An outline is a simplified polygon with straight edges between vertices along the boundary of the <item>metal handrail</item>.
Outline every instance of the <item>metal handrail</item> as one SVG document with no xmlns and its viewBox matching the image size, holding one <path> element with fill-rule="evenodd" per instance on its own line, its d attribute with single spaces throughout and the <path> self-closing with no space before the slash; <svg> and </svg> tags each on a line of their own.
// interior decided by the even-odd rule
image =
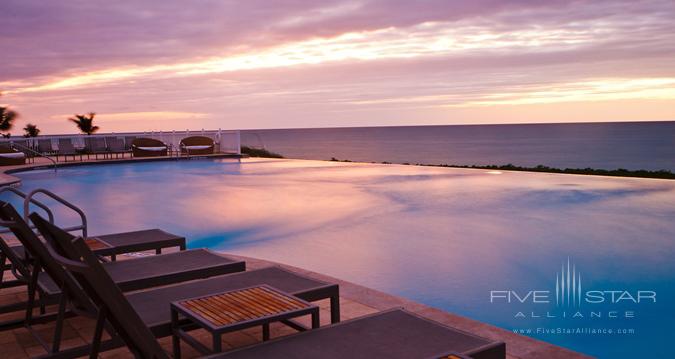
<svg viewBox="0 0 675 359">
<path fill-rule="evenodd" d="M 21 150 L 26 150 L 40 157 L 45 158 L 52 162 L 53 164 L 54 171 L 57 172 L 57 161 L 56 161 L 50 157 L 45 155 L 26 146 L 25 146 L 18 144 L 12 142 L 11 144 L 12 146 L 17 147 Z"/>
<path fill-rule="evenodd" d="M 81 225 L 64 228 L 62 230 L 69 232 L 78 230 L 82 230 L 82 236 L 87 239 L 87 221 L 85 213 L 78 207 L 57 195 L 50 191 L 45 189 L 38 188 L 32 191 L 28 194 L 24 200 L 24 217 L 28 218 L 29 210 L 29 206 L 31 201 L 36 194 L 41 193 L 53 199 L 76 212 L 80 216 L 81 220 Z"/>
<path fill-rule="evenodd" d="M 54 223 L 54 216 L 51 210 L 46 205 L 39 201 L 35 199 L 31 199 L 29 203 L 32 203 L 44 210 L 47 214 L 50 223 Z M 25 193 L 13 187 L 6 186 L 0 189 L 0 194 L 5 192 L 9 192 L 14 194 L 24 199 L 24 200 L 28 197 Z M 7 233 L 11 231 L 11 230 L 7 228 L 2 228 L 4 229 L 0 229 L 0 233 Z M 28 219 L 24 212 L 24 220 L 28 223 Z M 31 228 L 34 229 L 35 227 L 31 225 Z M 1 224 L 5 223 L 0 223 Z"/>
</svg>

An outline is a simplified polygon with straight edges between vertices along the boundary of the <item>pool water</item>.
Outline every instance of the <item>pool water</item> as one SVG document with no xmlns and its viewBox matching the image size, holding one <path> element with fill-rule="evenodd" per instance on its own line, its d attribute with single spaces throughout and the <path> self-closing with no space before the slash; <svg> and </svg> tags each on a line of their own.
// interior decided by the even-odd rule
<svg viewBox="0 0 675 359">
<path fill-rule="evenodd" d="M 674 320 L 675 278 L 675 181 L 474 170 L 409 166 L 264 159 L 228 160 L 187 160 L 63 167 L 57 173 L 42 170 L 20 173 L 22 189 L 49 188 L 86 211 L 91 235 L 155 227 L 187 236 L 190 247 L 203 247 L 280 262 L 330 275 L 523 333 L 549 342 L 603 358 L 638 357 L 647 353 L 656 358 L 670 357 L 669 346 L 675 338 Z M 57 223 L 64 225 L 77 224 L 76 216 L 57 210 Z"/>
</svg>

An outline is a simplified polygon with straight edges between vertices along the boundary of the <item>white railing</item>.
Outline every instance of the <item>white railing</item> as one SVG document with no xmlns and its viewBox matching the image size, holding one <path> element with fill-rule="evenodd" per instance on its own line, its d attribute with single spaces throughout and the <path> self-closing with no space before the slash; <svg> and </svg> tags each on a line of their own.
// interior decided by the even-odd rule
<svg viewBox="0 0 675 359">
<path fill-rule="evenodd" d="M 58 145 L 59 139 L 70 139 L 74 147 L 79 148 L 85 148 L 85 138 L 118 138 L 125 141 L 125 146 L 130 147 L 131 143 L 126 143 L 133 137 L 139 138 L 144 137 L 157 139 L 176 149 L 180 148 L 180 141 L 184 138 L 192 136 L 205 136 L 213 139 L 216 147 L 216 152 L 223 153 L 240 154 L 240 147 L 241 143 L 239 130 L 202 130 L 193 131 L 189 130 L 179 131 L 162 131 L 140 132 L 110 133 L 99 133 L 91 135 L 77 134 L 51 135 L 41 135 L 37 137 L 27 138 L 15 136 L 8 139 L 4 138 L 0 139 L 0 143 L 13 142 L 23 145 L 26 142 L 30 148 L 37 148 L 37 144 L 39 140 L 51 140 L 51 149 L 58 150 Z"/>
</svg>

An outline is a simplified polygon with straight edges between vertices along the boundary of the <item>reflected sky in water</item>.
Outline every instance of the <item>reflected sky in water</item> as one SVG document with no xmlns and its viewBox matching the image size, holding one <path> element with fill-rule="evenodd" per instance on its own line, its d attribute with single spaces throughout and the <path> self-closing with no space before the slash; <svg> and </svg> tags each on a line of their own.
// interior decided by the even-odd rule
<svg viewBox="0 0 675 359">
<path fill-rule="evenodd" d="M 675 181 L 474 170 L 407 166 L 286 160 L 247 159 L 241 162 L 226 160 L 189 160 L 61 168 L 56 176 L 46 170 L 20 174 L 24 190 L 40 187 L 51 189 L 87 211 L 91 234 L 157 227 L 188 237 L 190 247 L 206 247 L 286 263 L 352 281 L 507 328 L 607 327 L 636 329 L 636 335 L 614 336 L 531 334 L 544 340 L 602 357 L 639 352 L 639 347 L 648 345 L 665 355 L 667 341 L 675 339 L 673 317 L 675 270 Z M 551 305 L 490 303 L 490 290 L 513 290 L 523 294 L 530 290 L 554 290 L 557 273 L 569 257 L 582 274 L 585 289 L 654 290 L 658 295 L 657 303 L 598 305 L 579 308 L 584 311 L 635 311 L 635 318 L 612 319 L 606 317 L 589 319 L 529 318 L 531 312 L 544 315 L 549 309 L 558 314 L 561 309 Z M 76 224 L 76 217 L 59 210 L 57 217 L 59 224 Z M 519 310 L 529 316 L 525 319 L 514 317 Z"/>
</svg>

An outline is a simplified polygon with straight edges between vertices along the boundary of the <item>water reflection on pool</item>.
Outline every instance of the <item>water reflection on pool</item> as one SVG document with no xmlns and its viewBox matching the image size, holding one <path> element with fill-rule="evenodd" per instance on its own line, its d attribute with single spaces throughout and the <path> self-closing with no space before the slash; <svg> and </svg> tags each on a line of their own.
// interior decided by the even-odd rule
<svg viewBox="0 0 675 359">
<path fill-rule="evenodd" d="M 666 346 L 675 336 L 672 304 L 675 295 L 675 181 L 486 171 L 425 167 L 284 160 L 248 160 L 240 162 L 229 160 L 191 160 L 85 166 L 62 168 L 57 175 L 47 171 L 22 172 L 23 190 L 41 187 L 50 189 L 82 207 L 89 216 L 91 234 L 157 227 L 187 236 L 191 247 L 206 247 L 290 264 L 352 281 L 507 328 L 532 328 L 532 336 L 593 355 L 609 357 L 641 353 L 643 347 L 657 350 L 655 357 L 666 357 Z M 569 259 L 582 276 L 584 290 L 652 290 L 658 293 L 657 303 L 585 303 L 577 308 L 557 306 L 553 296 L 561 266 Z M 491 290 L 524 295 L 533 290 L 551 291 L 551 304 L 490 303 Z M 550 330 L 558 328 L 633 328 L 637 333 L 624 335 L 560 334 L 537 332 L 538 327 Z M 75 224 L 74 215 L 58 213 L 59 224 Z M 623 313 L 633 311 L 635 318 L 611 318 L 610 312 Z M 583 314 L 583 318 L 560 318 L 562 312 Z M 590 312 L 601 312 L 600 317 L 590 318 Z"/>
</svg>

